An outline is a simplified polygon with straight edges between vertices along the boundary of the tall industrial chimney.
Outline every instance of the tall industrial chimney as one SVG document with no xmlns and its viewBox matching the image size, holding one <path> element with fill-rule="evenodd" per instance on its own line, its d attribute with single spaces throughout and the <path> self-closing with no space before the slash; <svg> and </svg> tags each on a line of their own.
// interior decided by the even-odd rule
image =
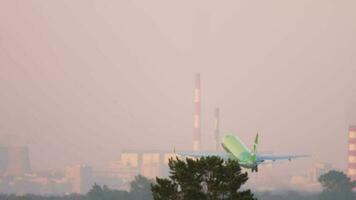
<svg viewBox="0 0 356 200">
<path fill-rule="evenodd" d="M 214 127 L 214 135 L 215 137 L 216 149 L 214 150 L 219 151 L 220 149 L 220 112 L 219 108 L 215 108 L 215 112 Z"/>
<path fill-rule="evenodd" d="M 194 105 L 195 109 L 194 114 L 194 124 L 193 143 L 193 149 L 194 151 L 198 151 L 200 150 L 201 142 L 201 96 L 200 79 L 200 75 L 199 73 L 195 75 L 195 79 L 194 98 Z"/>
<path fill-rule="evenodd" d="M 347 173 L 351 180 L 356 181 L 356 126 L 350 126 L 349 129 L 349 140 L 348 157 L 348 168 Z"/>
</svg>

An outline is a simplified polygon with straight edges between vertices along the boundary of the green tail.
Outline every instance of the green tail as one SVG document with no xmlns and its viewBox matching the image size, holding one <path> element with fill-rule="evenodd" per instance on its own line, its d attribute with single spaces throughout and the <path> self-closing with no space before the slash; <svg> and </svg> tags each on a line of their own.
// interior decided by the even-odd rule
<svg viewBox="0 0 356 200">
<path fill-rule="evenodd" d="M 257 149 L 258 141 L 258 133 L 257 133 L 254 141 L 252 154 L 252 158 L 255 163 L 256 160 Z"/>
</svg>

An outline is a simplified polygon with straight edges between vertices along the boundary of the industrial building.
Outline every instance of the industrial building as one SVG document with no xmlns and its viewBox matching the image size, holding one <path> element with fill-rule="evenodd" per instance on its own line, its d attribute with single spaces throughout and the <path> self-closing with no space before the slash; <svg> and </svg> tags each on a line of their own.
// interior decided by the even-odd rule
<svg viewBox="0 0 356 200">
<path fill-rule="evenodd" d="M 71 183 L 72 189 L 72 193 L 84 194 L 88 192 L 91 188 L 93 184 L 92 168 L 88 166 L 84 165 L 74 165 L 76 166 L 71 166 L 66 168 L 65 173 L 66 179 Z"/>
<path fill-rule="evenodd" d="M 20 147 L 15 146 L 7 147 L 2 146 L 1 148 L 0 146 L 0 174 L 8 176 L 22 176 L 27 173 L 31 172 L 31 169 L 29 155 L 29 151 L 27 147 L 20 146 Z"/>
<path fill-rule="evenodd" d="M 308 181 L 312 183 L 318 183 L 319 180 L 318 180 L 321 175 L 325 174 L 333 169 L 332 165 L 328 163 L 317 162 L 309 169 L 308 174 Z"/>
<path fill-rule="evenodd" d="M 158 176 L 168 176 L 168 163 L 170 158 L 175 158 L 176 155 L 174 153 L 166 151 L 144 151 L 131 150 L 127 151 L 123 151 L 120 156 L 119 160 L 114 163 L 116 164 L 111 166 L 111 170 L 119 173 L 118 176 L 130 182 L 136 175 L 140 174 L 151 179 L 153 179 Z"/>
<path fill-rule="evenodd" d="M 0 150 L 0 174 L 4 174 L 6 172 L 8 163 L 8 148 L 6 147 L 2 147 L 1 145 Z"/>
<path fill-rule="evenodd" d="M 147 151 L 133 150 L 128 151 L 123 151 L 120 155 L 119 160 L 111 162 L 109 169 L 114 176 L 117 176 L 126 181 L 131 181 L 135 175 L 140 174 L 149 178 L 153 179 L 158 176 L 168 176 L 168 162 L 170 158 L 175 158 L 176 156 L 173 152 L 169 151 L 159 151 L 151 150 Z M 193 103 L 194 107 L 193 122 L 193 130 L 192 151 L 201 151 L 201 76 L 198 72 L 194 77 Z M 217 151 L 221 150 L 220 137 L 220 112 L 219 108 L 215 108 L 214 115 L 214 130 L 215 150 Z"/>
</svg>

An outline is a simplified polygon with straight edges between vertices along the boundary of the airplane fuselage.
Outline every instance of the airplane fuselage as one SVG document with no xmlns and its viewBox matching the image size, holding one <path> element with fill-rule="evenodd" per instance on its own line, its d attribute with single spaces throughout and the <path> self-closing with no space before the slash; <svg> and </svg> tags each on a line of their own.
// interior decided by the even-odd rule
<svg viewBox="0 0 356 200">
<path fill-rule="evenodd" d="M 308 155 L 290 155 L 278 156 L 263 154 L 257 154 L 258 134 L 257 134 L 254 141 L 252 149 L 247 148 L 243 142 L 237 137 L 232 135 L 227 135 L 223 137 L 222 146 L 225 152 L 217 152 L 213 153 L 201 152 L 194 152 L 182 154 L 180 155 L 197 158 L 204 156 L 219 156 L 225 159 L 229 159 L 238 161 L 241 167 L 244 168 L 251 169 L 252 172 L 258 172 L 258 165 L 264 162 L 280 160 L 287 160 L 291 161 L 293 159 L 304 157 L 308 157 Z"/>
<path fill-rule="evenodd" d="M 225 150 L 228 155 L 230 159 L 238 161 L 241 167 L 249 169 L 257 170 L 258 163 L 255 160 L 255 155 L 237 138 L 233 136 L 228 135 L 223 138 L 222 145 L 223 149 Z"/>
</svg>

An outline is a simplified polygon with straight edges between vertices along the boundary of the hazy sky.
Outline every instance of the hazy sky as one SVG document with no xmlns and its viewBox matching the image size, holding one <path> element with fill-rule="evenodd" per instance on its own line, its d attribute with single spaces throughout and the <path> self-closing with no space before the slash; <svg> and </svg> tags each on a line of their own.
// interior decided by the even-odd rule
<svg viewBox="0 0 356 200">
<path fill-rule="evenodd" d="M 356 1 L 311 0 L 288 1 L 282 0 L 260 1 L 157 1 L 109 0 L 103 1 L 71 0 L 0 0 L 0 143 L 29 144 L 32 164 L 35 168 L 58 167 L 80 163 L 95 165 L 105 165 L 108 161 L 118 158 L 119 152 L 124 149 L 180 149 L 190 149 L 193 129 L 193 73 L 202 72 L 203 128 L 202 133 L 204 149 L 213 148 L 213 113 L 216 105 L 221 108 L 221 130 L 239 135 L 250 147 L 256 131 L 261 134 L 261 150 L 279 153 L 307 153 L 313 155 L 313 159 L 329 162 L 341 168 L 346 166 L 347 138 L 348 125 L 356 120 L 356 43 Z"/>
</svg>

